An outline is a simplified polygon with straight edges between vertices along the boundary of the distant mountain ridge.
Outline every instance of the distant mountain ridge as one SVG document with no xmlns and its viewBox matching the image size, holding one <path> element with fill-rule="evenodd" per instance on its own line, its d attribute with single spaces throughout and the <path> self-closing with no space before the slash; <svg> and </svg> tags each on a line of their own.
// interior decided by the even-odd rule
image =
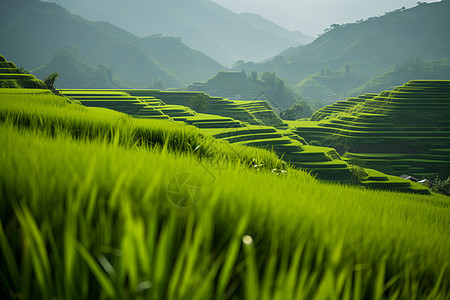
<svg viewBox="0 0 450 300">
<path fill-rule="evenodd" d="M 56 83 L 56 87 L 61 88 L 120 88 L 125 86 L 123 84 L 113 77 L 113 72 L 111 68 L 103 64 L 99 64 L 96 66 L 91 65 L 82 58 L 79 52 L 79 48 L 75 46 L 69 48 L 65 48 L 58 50 L 48 63 L 35 69 L 30 71 L 33 75 L 43 79 L 50 74 L 55 72 L 59 74 Z"/>
<path fill-rule="evenodd" d="M 91 65 L 103 64 L 112 67 L 115 75 L 125 80 L 134 87 L 148 87 L 149 83 L 161 78 L 166 87 L 182 87 L 194 81 L 206 80 L 223 68 L 221 64 L 200 52 L 189 48 L 178 39 L 173 37 L 151 36 L 144 38 L 140 38 L 124 30 L 105 22 L 92 22 L 72 14 L 65 9 L 55 4 L 34 0 L 18 0 L 10 1 L 0 0 L 9 3 L 0 9 L 0 33 L 1 39 L 0 52 L 16 62 L 18 66 L 31 70 L 48 63 L 56 51 L 63 48 L 75 46 L 79 47 L 81 56 Z"/>
<path fill-rule="evenodd" d="M 241 64 L 234 69 L 250 72 L 254 70 L 259 72 L 274 71 L 282 78 L 287 79 L 290 83 L 295 84 L 327 67 L 337 71 L 349 63 L 351 68 L 362 80 L 366 81 L 391 69 L 394 65 L 419 55 L 425 60 L 441 59 L 449 56 L 450 50 L 450 0 L 445 0 L 440 2 L 430 3 L 421 3 L 412 9 L 399 9 L 379 17 L 372 17 L 365 21 L 342 25 L 332 25 L 329 30 L 311 43 L 305 46 L 290 48 L 269 60 L 262 63 L 251 63 Z"/>
<path fill-rule="evenodd" d="M 258 15 L 252 14 L 237 14 L 212 1 L 206 0 L 154 0 L 150 1 L 136 0 L 123 1 L 115 0 L 82 0 L 78 1 L 66 0 L 57 0 L 57 2 L 66 7 L 74 13 L 78 14 L 90 20 L 103 21 L 108 21 L 139 36 L 145 36 L 153 34 L 160 34 L 181 37 L 184 43 L 193 49 L 197 49 L 226 65 L 231 65 L 238 60 L 262 61 L 290 47 L 311 42 L 313 38 L 299 32 L 291 32 Z"/>
</svg>

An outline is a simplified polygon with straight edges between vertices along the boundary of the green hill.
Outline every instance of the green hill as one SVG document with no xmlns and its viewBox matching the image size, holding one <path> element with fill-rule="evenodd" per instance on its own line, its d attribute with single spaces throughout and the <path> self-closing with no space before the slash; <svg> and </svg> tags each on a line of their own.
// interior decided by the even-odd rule
<svg viewBox="0 0 450 300">
<path fill-rule="evenodd" d="M 79 48 L 75 46 L 73 47 L 58 50 L 48 63 L 30 72 L 39 78 L 43 79 L 50 74 L 55 72 L 60 74 L 57 81 L 57 87 L 60 88 L 76 87 L 85 88 L 92 88 L 96 87 L 105 88 L 117 88 L 125 86 L 120 81 L 113 77 L 113 73 L 112 68 L 102 64 L 95 66 L 91 65 L 82 58 L 79 52 Z"/>
<path fill-rule="evenodd" d="M 272 56 L 287 48 L 311 42 L 313 38 L 299 32 L 291 32 L 257 15 L 251 14 L 237 14 L 209 0 L 154 0 L 150 1 L 130 0 L 125 5 L 123 1 L 115 0 L 81 0 L 77 1 L 65 0 L 59 0 L 60 3 L 71 11 L 90 20 L 107 21 L 139 36 L 146 36 L 154 34 L 160 34 L 179 37 L 190 47 L 199 50 L 226 65 L 230 66 L 238 60 L 244 60 L 259 61 Z"/>
<path fill-rule="evenodd" d="M 444 80 L 450 78 L 450 58 L 445 58 L 437 60 L 423 62 L 419 57 L 409 60 L 397 65 L 391 70 L 381 75 L 376 77 L 350 92 L 350 95 L 357 95 L 367 93 L 378 93 L 384 90 L 391 90 L 409 80 Z"/>
<path fill-rule="evenodd" d="M 433 177 L 437 175 L 447 178 L 450 173 L 449 149 L 450 145 L 450 81 L 417 80 L 409 82 L 391 91 L 385 91 L 379 94 L 369 94 L 339 102 L 321 109 L 314 114 L 311 122 L 304 122 L 293 131 L 302 136 L 308 141 L 316 140 L 323 145 L 335 148 L 347 158 L 355 157 L 364 160 L 367 166 L 394 175 L 408 174 L 417 177 Z"/>
<path fill-rule="evenodd" d="M 321 71 L 306 78 L 296 85 L 295 89 L 302 98 L 306 100 L 321 100 L 327 104 L 332 104 L 338 99 L 342 99 L 351 96 L 356 96 L 368 93 L 378 93 L 384 90 L 390 90 L 410 80 L 444 80 L 450 78 L 450 58 L 444 58 L 437 60 L 427 61 L 423 61 L 420 55 L 395 65 L 392 69 L 366 82 L 360 78 L 360 76 L 347 65 L 347 71 L 345 66 L 340 70 L 334 71 L 329 68 L 322 68 Z"/>
<path fill-rule="evenodd" d="M 441 2 L 431 3 L 422 3 L 412 9 L 401 9 L 388 13 L 380 17 L 372 17 L 367 20 L 351 24 L 333 25 L 321 36 L 308 45 L 292 48 L 263 63 L 249 63 L 239 66 L 239 70 L 243 69 L 249 72 L 255 70 L 259 72 L 276 71 L 279 76 L 295 84 L 327 67 L 333 70 L 342 70 L 347 63 L 352 71 L 363 81 L 367 81 L 389 70 L 396 64 L 402 63 L 407 59 L 413 59 L 419 55 L 424 60 L 433 60 L 447 57 L 450 52 L 450 39 L 447 31 L 450 26 L 450 1 L 446 0 Z"/>
<path fill-rule="evenodd" d="M 350 67 L 346 67 L 348 68 L 347 72 L 332 71 L 330 68 L 324 68 L 318 73 L 312 75 L 303 80 L 295 86 L 295 90 L 303 99 L 308 100 L 320 101 L 327 104 L 334 103 L 338 99 L 347 96 L 348 92 L 358 86 L 365 82 L 354 72 L 350 70 Z"/>
<path fill-rule="evenodd" d="M 180 87 L 192 82 L 205 80 L 223 68 L 218 62 L 197 51 L 190 49 L 175 38 L 155 36 L 144 38 L 140 38 L 108 23 L 102 22 L 91 22 L 70 13 L 63 8 L 55 4 L 32 0 L 18 0 L 9 2 L 0 11 L 0 35 L 2 39 L 0 46 L 0 52 L 13 60 L 19 65 L 29 70 L 37 68 L 48 63 L 57 50 L 75 45 L 80 49 L 81 56 L 86 59 L 88 63 L 95 66 L 100 63 L 111 67 L 118 78 L 126 78 L 128 83 L 141 87 L 147 87 L 150 83 L 159 78 L 163 81 L 165 87 Z"/>
<path fill-rule="evenodd" d="M 211 95 L 221 97 L 233 99 L 252 100 L 266 98 L 274 108 L 281 110 L 289 107 L 297 101 L 296 96 L 288 85 L 281 79 L 277 77 L 275 73 L 268 72 L 264 73 L 259 76 L 256 72 L 252 72 L 248 77 L 244 71 L 239 72 L 235 71 L 221 71 L 204 83 L 195 83 L 186 89 L 196 91 L 203 91 Z"/>
</svg>

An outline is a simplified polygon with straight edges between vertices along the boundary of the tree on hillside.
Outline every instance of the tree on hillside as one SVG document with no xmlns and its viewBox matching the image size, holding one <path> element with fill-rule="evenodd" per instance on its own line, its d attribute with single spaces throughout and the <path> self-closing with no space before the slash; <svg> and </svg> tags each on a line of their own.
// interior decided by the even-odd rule
<svg viewBox="0 0 450 300">
<path fill-rule="evenodd" d="M 19 73 L 24 74 L 29 74 L 29 71 L 22 67 L 21 67 L 19 68 L 18 69 Z"/>
<path fill-rule="evenodd" d="M 55 94 L 60 95 L 60 93 L 56 90 L 55 86 L 55 82 L 57 78 L 60 74 L 55 72 L 47 76 L 44 81 L 45 86 Z"/>
<path fill-rule="evenodd" d="M 238 67 L 246 63 L 246 61 L 244 60 L 238 60 L 238 62 L 237 60 L 233 66 L 234 67 Z"/>
<path fill-rule="evenodd" d="M 310 117 L 312 115 L 312 111 L 310 105 L 305 101 L 300 101 L 296 103 L 290 108 L 280 112 L 280 118 L 284 120 L 296 120 L 298 119 Z"/>
<path fill-rule="evenodd" d="M 443 195 L 450 196 L 450 176 L 446 179 L 441 179 L 439 175 L 436 175 L 436 177 L 428 179 L 428 187 L 435 193 L 439 193 Z"/>
<path fill-rule="evenodd" d="M 408 71 L 406 70 L 413 71 L 423 71 L 425 64 L 421 56 L 417 55 L 414 59 L 409 59 L 401 63 L 397 64 L 394 66 L 394 70 L 399 71 Z"/>
<path fill-rule="evenodd" d="M 208 98 L 206 95 L 202 94 L 198 94 L 190 99 L 189 102 L 189 107 L 195 111 L 198 112 L 206 112 L 208 107 Z"/>
<path fill-rule="evenodd" d="M 100 62 L 97 66 L 98 73 L 105 78 L 111 82 L 113 81 L 113 71 L 111 67 L 101 63 Z"/>
<path fill-rule="evenodd" d="M 290 105 L 298 100 L 295 94 L 289 86 L 282 79 L 278 78 L 275 72 L 266 72 L 260 75 L 260 79 L 263 84 L 264 91 L 271 99 L 285 107 Z"/>
<path fill-rule="evenodd" d="M 344 68 L 345 68 L 345 74 L 348 75 L 349 74 L 351 70 L 351 66 L 348 64 L 346 64 Z"/>
<path fill-rule="evenodd" d="M 152 81 L 149 86 L 148 87 L 148 88 L 162 90 L 164 89 L 164 84 L 163 80 L 159 77 Z"/>
</svg>

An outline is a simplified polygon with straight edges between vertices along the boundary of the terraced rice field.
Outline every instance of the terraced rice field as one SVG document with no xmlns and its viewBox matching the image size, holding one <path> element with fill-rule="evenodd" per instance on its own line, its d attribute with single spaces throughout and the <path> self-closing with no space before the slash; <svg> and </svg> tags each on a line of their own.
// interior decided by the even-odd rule
<svg viewBox="0 0 450 300">
<path fill-rule="evenodd" d="M 7 61 L 4 57 L 0 55 L 0 88 L 22 88 L 41 89 L 45 89 L 45 86 L 43 82 L 39 80 L 34 76 L 30 74 L 22 74 L 13 62 Z"/>
<path fill-rule="evenodd" d="M 345 101 L 339 101 L 331 105 L 329 105 L 319 110 L 312 115 L 311 118 L 312 121 L 317 121 L 328 118 L 335 114 L 339 112 L 344 112 L 358 104 L 364 102 L 369 99 L 373 99 L 377 94 L 370 93 L 362 95 L 356 97 L 349 98 Z"/>
<path fill-rule="evenodd" d="M 253 125 L 279 126 L 284 127 L 282 120 L 275 115 L 266 101 L 238 101 L 226 99 L 219 97 L 212 97 L 200 92 L 170 92 L 154 90 L 127 90 L 130 95 L 139 96 L 153 96 L 161 99 L 167 104 L 187 106 L 189 105 L 189 100 L 194 96 L 201 94 L 205 95 L 208 99 L 208 107 L 207 112 L 210 114 L 228 117 Z"/>
<path fill-rule="evenodd" d="M 71 99 L 81 102 L 84 106 L 106 108 L 122 112 L 137 118 L 146 119 L 164 119 L 188 124 L 200 128 L 203 132 L 233 144 L 269 149 L 273 151 L 293 166 L 309 171 L 320 179 L 341 182 L 352 182 L 351 170 L 346 162 L 331 148 L 310 146 L 297 132 L 288 129 L 289 125 L 278 118 L 266 101 L 237 101 L 216 97 L 208 97 L 208 113 L 198 113 L 187 107 L 191 98 L 200 93 L 196 92 L 168 92 L 156 90 L 109 90 L 99 89 L 91 90 L 68 89 L 59 91 Z M 36 88 L 41 89 L 32 93 L 51 93 L 43 88 L 43 83 L 30 74 L 22 74 L 14 64 L 0 57 L 0 83 L 2 87 L 31 88 L 31 90 L 21 89 L 20 93 L 28 93 Z M 409 185 L 410 191 L 424 193 L 429 191 Z M 11 89 L 3 89 L 2 93 L 10 93 Z M 356 103 L 365 97 L 370 98 L 366 96 L 357 98 Z M 383 185 L 389 187 L 390 180 Z"/>
<path fill-rule="evenodd" d="M 281 121 L 275 114 L 264 105 L 263 101 L 232 101 L 221 98 L 211 98 L 208 110 L 219 114 L 203 114 L 197 113 L 182 105 L 188 103 L 190 98 L 199 93 L 192 92 L 162 92 L 154 90 L 128 90 L 124 91 L 112 90 L 95 90 L 91 91 L 61 90 L 63 94 L 81 102 L 85 105 L 105 107 L 123 112 L 139 117 L 143 117 L 143 113 L 136 114 L 136 108 L 128 109 L 126 107 L 144 102 L 141 97 L 145 99 L 157 99 L 153 97 L 160 95 L 165 100 L 152 100 L 153 107 L 175 121 L 181 121 L 199 128 L 216 138 L 223 139 L 233 144 L 263 148 L 274 151 L 294 166 L 308 170 L 321 179 L 345 182 L 350 182 L 351 176 L 348 166 L 332 148 L 317 148 L 309 145 L 300 137 L 291 132 L 271 126 L 265 126 L 264 123 L 279 123 L 275 120 Z M 106 102 L 93 101 L 90 97 L 101 97 Z M 117 105 L 111 105 L 107 100 L 108 95 L 110 95 L 109 101 L 117 101 Z M 235 115 L 237 119 L 221 115 Z M 303 156 L 309 161 L 303 164 Z M 166 101 L 170 101 L 171 105 L 167 105 Z M 311 157 L 315 157 L 315 161 L 311 161 Z M 322 153 L 311 155 L 307 153 Z M 287 128 L 285 124 L 280 128 Z M 328 154 L 334 152 L 335 156 Z M 329 163 L 334 160 L 334 165 Z"/>
<path fill-rule="evenodd" d="M 87 106 L 102 107 L 111 109 L 126 113 L 139 118 L 163 118 L 177 122 L 182 122 L 200 128 L 203 132 L 216 138 L 224 140 L 232 144 L 262 148 L 274 151 L 281 158 L 295 167 L 309 171 L 319 179 L 344 183 L 349 183 L 353 181 L 351 169 L 333 148 L 311 146 L 300 136 L 293 131 L 287 129 L 289 125 L 281 121 L 265 101 L 232 101 L 227 99 L 209 96 L 208 113 L 197 113 L 186 106 L 189 102 L 190 98 L 200 93 L 196 92 L 169 92 L 154 90 L 60 90 L 63 94 Z M 410 192 L 429 193 L 428 189 L 404 181 Z M 390 179 L 379 188 L 389 188 Z M 396 183 L 391 187 L 396 189 Z M 363 183 L 364 186 L 370 186 Z"/>
<path fill-rule="evenodd" d="M 351 98 L 341 104 L 330 105 L 320 110 L 313 115 L 312 119 L 318 121 L 309 123 L 305 122 L 294 128 L 294 132 L 302 136 L 308 141 L 317 140 L 326 145 L 337 148 L 348 157 L 355 157 L 365 160 L 368 166 L 393 175 L 409 174 L 418 177 L 431 177 L 438 174 L 443 177 L 450 175 L 450 161 L 449 157 L 450 141 L 450 81 L 411 81 L 402 86 L 390 91 L 383 92 L 376 96 L 369 95 L 364 101 L 355 102 L 355 98 Z"/>
</svg>

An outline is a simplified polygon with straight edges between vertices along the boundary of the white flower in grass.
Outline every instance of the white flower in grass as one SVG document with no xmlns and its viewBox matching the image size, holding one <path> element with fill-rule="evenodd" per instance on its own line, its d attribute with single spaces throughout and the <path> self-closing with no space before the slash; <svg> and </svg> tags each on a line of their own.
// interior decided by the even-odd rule
<svg viewBox="0 0 450 300">
<path fill-rule="evenodd" d="M 253 239 L 250 235 L 246 235 L 242 238 L 242 242 L 246 245 L 250 245 L 253 244 Z"/>
</svg>

